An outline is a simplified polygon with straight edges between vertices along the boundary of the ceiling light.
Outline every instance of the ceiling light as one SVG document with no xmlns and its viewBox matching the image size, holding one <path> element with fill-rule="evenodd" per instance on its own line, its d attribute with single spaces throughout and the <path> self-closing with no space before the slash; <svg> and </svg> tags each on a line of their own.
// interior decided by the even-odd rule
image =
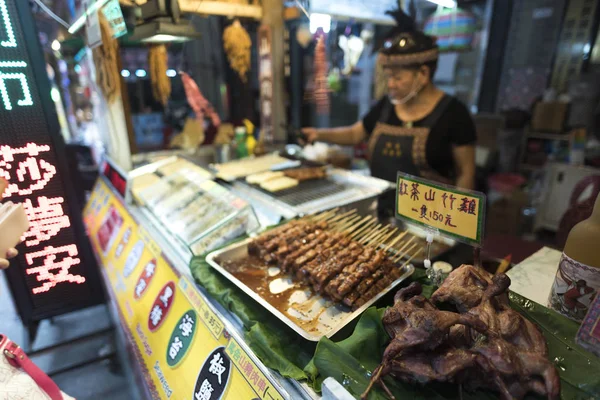
<svg viewBox="0 0 600 400">
<path fill-rule="evenodd" d="M 182 20 L 178 23 L 174 23 L 167 19 L 158 18 L 136 26 L 129 40 L 132 41 L 138 41 L 146 43 L 185 42 L 200 37 L 200 34 L 190 25 L 189 21 Z"/>
<path fill-rule="evenodd" d="M 156 43 L 177 42 L 184 42 L 190 39 L 188 38 L 182 37 L 165 34 L 157 34 L 140 40 L 141 42 L 148 43 Z"/>
<path fill-rule="evenodd" d="M 456 1 L 454 0 L 428 0 L 429 2 L 442 6 L 449 8 L 453 8 L 456 7 Z"/>
<path fill-rule="evenodd" d="M 131 77 L 130 76 L 131 74 L 129 70 L 125 69 L 124 68 L 121 72 L 121 76 L 125 78 Z"/>
<path fill-rule="evenodd" d="M 61 97 L 60 98 L 60 93 L 57 88 L 52 88 L 51 91 L 51 97 L 54 102 L 56 102 L 60 101 Z"/>
<path fill-rule="evenodd" d="M 140 78 L 146 77 L 147 74 L 145 70 L 141 69 L 137 69 L 135 72 L 135 75 Z"/>
<path fill-rule="evenodd" d="M 61 47 L 61 45 L 59 41 L 58 40 L 54 40 L 51 45 L 52 50 L 57 51 L 59 51 Z"/>
<path fill-rule="evenodd" d="M 331 16 L 326 14 L 312 13 L 310 15 L 310 31 L 312 34 L 316 33 L 317 29 L 322 28 L 325 33 L 329 33 L 331 26 Z"/>
</svg>

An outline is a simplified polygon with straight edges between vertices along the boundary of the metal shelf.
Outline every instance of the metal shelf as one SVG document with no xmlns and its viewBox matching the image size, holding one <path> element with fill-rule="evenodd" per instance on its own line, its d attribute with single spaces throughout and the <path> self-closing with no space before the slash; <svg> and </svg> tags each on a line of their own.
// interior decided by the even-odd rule
<svg viewBox="0 0 600 400">
<path fill-rule="evenodd" d="M 520 169 L 524 171 L 534 172 L 539 171 L 545 168 L 545 165 L 539 166 L 525 164 L 521 164 Z"/>
<path fill-rule="evenodd" d="M 554 133 L 538 132 L 534 132 L 530 131 L 526 133 L 527 138 L 535 139 L 552 140 L 565 141 L 569 141 L 571 137 L 567 134 Z"/>
</svg>

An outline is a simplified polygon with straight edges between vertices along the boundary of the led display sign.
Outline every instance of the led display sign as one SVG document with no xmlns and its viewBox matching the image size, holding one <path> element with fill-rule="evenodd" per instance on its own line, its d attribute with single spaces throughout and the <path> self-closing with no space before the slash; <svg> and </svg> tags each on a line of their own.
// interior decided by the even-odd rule
<svg viewBox="0 0 600 400">
<path fill-rule="evenodd" d="M 30 228 L 23 236 L 19 256 L 12 261 L 7 273 L 10 288 L 23 321 L 27 323 L 36 321 L 97 303 L 103 299 L 97 270 L 82 223 L 81 213 L 72 189 L 66 164 L 60 128 L 50 95 L 50 86 L 46 72 L 46 65 L 28 1 L 18 0 L 0 0 L 0 174 L 9 184 L 3 195 L 6 200 L 23 203 L 30 222 Z"/>
</svg>

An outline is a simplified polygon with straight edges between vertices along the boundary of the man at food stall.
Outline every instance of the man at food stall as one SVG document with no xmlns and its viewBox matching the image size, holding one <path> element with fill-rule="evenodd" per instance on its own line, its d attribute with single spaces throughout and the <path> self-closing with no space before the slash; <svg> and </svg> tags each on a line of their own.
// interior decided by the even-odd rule
<svg viewBox="0 0 600 400">
<path fill-rule="evenodd" d="M 468 189 L 474 189 L 475 167 L 475 156 L 474 145 L 476 138 L 475 126 L 467 108 L 455 98 L 446 94 L 431 82 L 437 66 L 438 50 L 435 39 L 416 29 L 415 22 L 401 10 L 389 12 L 395 18 L 397 25 L 388 36 L 379 50 L 378 60 L 386 75 L 389 93 L 374 106 L 362 120 L 351 126 L 326 129 L 304 128 L 303 133 L 309 143 L 320 141 L 343 145 L 355 145 L 364 140 L 368 141 L 370 167 L 373 176 L 394 182 L 399 171 Z M 379 199 L 379 217 L 386 218 L 394 216 L 394 192 L 389 192 Z"/>
</svg>

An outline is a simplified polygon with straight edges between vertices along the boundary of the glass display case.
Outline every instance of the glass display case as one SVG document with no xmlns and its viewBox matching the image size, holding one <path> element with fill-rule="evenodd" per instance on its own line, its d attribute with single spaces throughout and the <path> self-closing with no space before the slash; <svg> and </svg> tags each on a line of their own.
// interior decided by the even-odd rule
<svg viewBox="0 0 600 400">
<path fill-rule="evenodd" d="M 247 202 L 231 193 L 228 189 L 210 180 L 210 175 L 201 173 L 197 170 L 185 168 L 166 176 L 161 177 L 153 183 L 137 193 L 136 200 L 148 210 L 159 226 L 165 227 L 173 237 L 177 238 L 194 255 L 199 255 L 217 248 L 231 240 L 246 233 L 250 233 L 259 228 L 259 224 L 252 208 Z"/>
</svg>

